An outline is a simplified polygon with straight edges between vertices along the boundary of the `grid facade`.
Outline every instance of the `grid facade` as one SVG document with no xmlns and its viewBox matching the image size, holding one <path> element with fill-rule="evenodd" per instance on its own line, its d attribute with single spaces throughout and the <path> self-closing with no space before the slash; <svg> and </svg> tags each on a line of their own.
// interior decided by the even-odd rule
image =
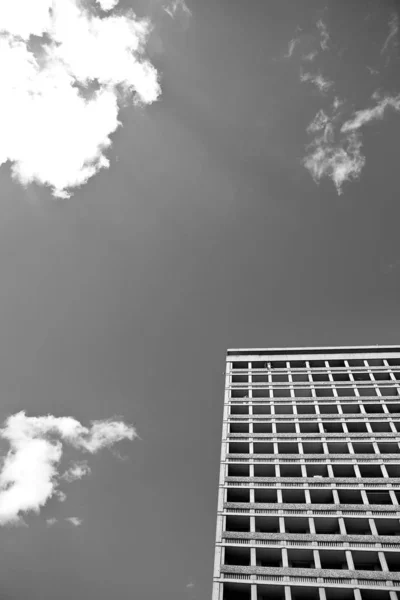
<svg viewBox="0 0 400 600">
<path fill-rule="evenodd" d="M 400 600 L 400 347 L 375 347 L 248 350 L 229 350 L 227 355 L 213 589 L 212 600 Z"/>
</svg>

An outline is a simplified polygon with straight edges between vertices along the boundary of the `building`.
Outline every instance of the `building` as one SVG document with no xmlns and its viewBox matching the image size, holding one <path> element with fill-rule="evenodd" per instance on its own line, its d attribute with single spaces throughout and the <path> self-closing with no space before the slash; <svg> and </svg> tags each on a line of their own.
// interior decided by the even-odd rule
<svg viewBox="0 0 400 600">
<path fill-rule="evenodd" d="M 213 591 L 212 600 L 400 600 L 400 346 L 228 350 L 227 357 Z"/>
</svg>

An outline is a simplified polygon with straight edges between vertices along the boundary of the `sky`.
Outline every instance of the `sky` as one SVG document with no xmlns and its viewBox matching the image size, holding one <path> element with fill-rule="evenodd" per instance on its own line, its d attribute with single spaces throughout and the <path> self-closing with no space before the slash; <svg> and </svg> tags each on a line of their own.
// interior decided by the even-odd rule
<svg viewBox="0 0 400 600">
<path fill-rule="evenodd" d="M 39 600 L 68 599 L 201 600 L 211 595 L 226 348 L 399 344 L 400 250 L 397 243 L 399 218 L 397 145 L 400 135 L 400 5 L 393 0 L 282 0 L 278 2 L 223 0 L 0 0 L 0 409 L 0 454 L 1 598 Z"/>
</svg>

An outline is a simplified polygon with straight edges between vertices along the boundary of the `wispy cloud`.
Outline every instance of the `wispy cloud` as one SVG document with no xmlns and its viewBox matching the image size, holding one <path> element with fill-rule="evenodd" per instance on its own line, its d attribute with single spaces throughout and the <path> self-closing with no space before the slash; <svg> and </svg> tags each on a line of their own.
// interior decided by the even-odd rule
<svg viewBox="0 0 400 600">
<path fill-rule="evenodd" d="M 74 526 L 77 527 L 81 525 L 83 521 L 83 520 L 77 517 L 71 517 L 64 519 L 69 522 Z"/>
<path fill-rule="evenodd" d="M 397 13 L 393 13 L 390 19 L 388 24 L 389 28 L 389 33 L 385 41 L 381 50 L 381 54 L 385 53 L 390 47 L 397 46 L 398 40 L 396 39 L 399 31 L 399 18 Z"/>
<path fill-rule="evenodd" d="M 57 466 L 59 465 L 63 452 L 63 444 L 68 444 L 77 449 L 91 453 L 95 453 L 124 439 L 133 440 L 136 436 L 135 428 L 120 421 L 94 421 L 89 429 L 72 417 L 56 417 L 52 416 L 28 417 L 23 411 L 9 417 L 0 431 L 0 437 L 8 441 L 11 448 L 3 461 L 0 473 L 0 525 L 19 522 L 23 513 L 40 511 L 50 497 L 55 494 L 59 495 Z"/>
<path fill-rule="evenodd" d="M 357 111 L 352 118 L 346 121 L 342 126 L 341 131 L 344 132 L 355 131 L 357 130 L 370 121 L 378 119 L 383 119 L 386 108 L 391 108 L 396 111 L 400 111 L 400 95 L 395 97 L 391 96 L 386 96 L 379 100 L 379 101 L 374 107 Z"/>
<path fill-rule="evenodd" d="M 333 182 L 339 195 L 342 193 L 342 188 L 344 183 L 358 178 L 365 164 L 365 158 L 361 152 L 362 145 L 360 137 L 357 133 L 351 132 L 345 134 L 340 132 L 337 141 L 335 131 L 340 114 L 338 110 L 344 102 L 336 97 L 332 105 L 333 110 L 330 116 L 323 110 L 318 111 L 313 120 L 307 127 L 307 133 L 315 137 L 307 147 L 307 154 L 303 161 L 305 168 L 309 171 L 315 182 L 319 183 L 324 177 L 330 178 Z"/>
<path fill-rule="evenodd" d="M 33 182 L 50 187 L 54 196 L 60 198 L 69 198 L 73 189 L 84 184 L 100 170 L 110 167 L 106 152 L 111 145 L 111 136 L 120 125 L 119 112 L 121 103 L 150 104 L 157 100 L 161 92 L 156 69 L 145 57 L 145 47 L 151 28 L 149 21 L 137 19 L 132 11 L 110 13 L 118 4 L 118 0 L 96 0 L 104 15 L 99 16 L 89 3 L 78 0 L 1 0 L 0 5 L 0 88 L 1 96 L 0 127 L 0 165 L 9 161 L 13 177 L 25 186 Z"/>
<path fill-rule="evenodd" d="M 47 520 L 46 518 L 46 523 L 49 527 L 52 526 L 56 523 L 57 523 L 57 519 L 55 518 L 48 518 Z"/>
<path fill-rule="evenodd" d="M 317 51 L 313 51 L 305 55 L 304 54 L 302 58 L 304 61 L 308 61 L 310 62 L 314 60 L 318 54 L 318 52 Z"/>
<path fill-rule="evenodd" d="M 80 479 L 86 475 L 90 474 L 91 470 L 89 466 L 86 461 L 79 461 L 72 466 L 60 477 L 68 482 L 76 481 Z"/>
<path fill-rule="evenodd" d="M 187 17 L 193 16 L 190 10 L 186 4 L 184 0 L 174 0 L 167 5 L 163 7 L 164 11 L 172 18 L 175 18 L 179 14 L 184 15 Z"/>
<path fill-rule="evenodd" d="M 298 44 L 299 44 L 300 40 L 299 38 L 293 38 L 293 39 L 289 41 L 287 53 L 284 56 L 284 58 L 289 58 L 292 56 L 295 49 Z"/>
<path fill-rule="evenodd" d="M 320 34 L 320 45 L 322 50 L 326 51 L 329 47 L 330 36 L 328 30 L 327 26 L 323 20 L 319 19 L 316 24 L 317 27 Z"/>
<path fill-rule="evenodd" d="M 333 86 L 333 82 L 323 77 L 320 73 L 316 74 L 306 73 L 300 73 L 300 78 L 301 82 L 307 82 L 311 83 L 316 86 L 319 91 L 323 93 L 327 91 Z"/>
</svg>

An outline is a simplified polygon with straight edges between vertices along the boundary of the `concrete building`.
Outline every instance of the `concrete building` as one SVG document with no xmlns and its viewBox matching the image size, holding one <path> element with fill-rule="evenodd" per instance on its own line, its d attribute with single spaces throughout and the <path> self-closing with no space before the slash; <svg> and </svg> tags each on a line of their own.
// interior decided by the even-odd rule
<svg viewBox="0 0 400 600">
<path fill-rule="evenodd" d="M 229 350 L 227 356 L 213 590 L 212 600 L 400 600 L 400 346 L 369 347 L 270 349 L 251 349 Z"/>
</svg>

